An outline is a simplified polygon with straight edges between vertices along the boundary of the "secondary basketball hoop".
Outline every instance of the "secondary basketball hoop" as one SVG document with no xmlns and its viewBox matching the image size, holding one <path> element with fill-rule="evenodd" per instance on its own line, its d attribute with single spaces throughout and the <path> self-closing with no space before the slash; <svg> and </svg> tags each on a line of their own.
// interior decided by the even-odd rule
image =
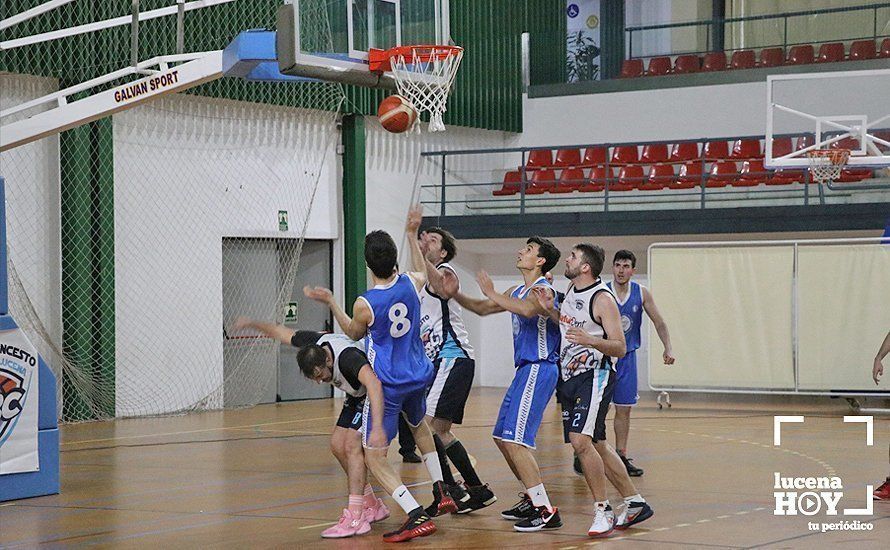
<svg viewBox="0 0 890 550">
<path fill-rule="evenodd" d="M 369 69 L 375 72 L 391 72 L 395 79 L 399 95 L 407 99 L 417 111 L 430 113 L 429 132 L 444 131 L 445 127 L 442 116 L 446 109 L 448 96 L 453 85 L 463 54 L 463 48 L 457 46 L 439 45 L 398 46 L 387 50 L 370 49 L 369 54 Z"/>
<path fill-rule="evenodd" d="M 809 168 L 813 180 L 817 181 L 821 184 L 826 184 L 839 178 L 842 170 L 849 158 L 851 151 L 848 149 L 817 149 L 808 152 Z"/>
</svg>

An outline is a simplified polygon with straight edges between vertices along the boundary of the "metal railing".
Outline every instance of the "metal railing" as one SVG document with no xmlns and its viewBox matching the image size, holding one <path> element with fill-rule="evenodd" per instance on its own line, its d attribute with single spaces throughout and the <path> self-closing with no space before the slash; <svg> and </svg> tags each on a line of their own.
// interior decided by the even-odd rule
<svg viewBox="0 0 890 550">
<path fill-rule="evenodd" d="M 523 214 L 531 207 L 547 202 L 547 206 L 561 205 L 582 207 L 599 206 L 606 213 L 617 203 L 643 206 L 680 200 L 689 203 L 694 198 L 698 208 L 741 200 L 768 199 L 778 196 L 802 199 L 804 205 L 826 204 L 825 187 L 835 193 L 855 191 L 882 191 L 890 189 L 888 184 L 842 185 L 822 184 L 811 180 L 809 169 L 788 167 L 788 171 L 803 171 L 803 176 L 799 181 L 804 189 L 789 189 L 789 185 L 777 185 L 773 188 L 735 187 L 731 184 L 717 187 L 707 185 L 712 177 L 738 177 L 742 173 L 711 175 L 706 166 L 715 162 L 726 161 L 738 163 L 763 157 L 745 157 L 709 158 L 705 156 L 704 145 L 708 142 L 747 140 L 765 140 L 763 135 L 748 136 L 708 137 L 680 140 L 617 142 L 566 145 L 421 152 L 422 158 L 439 160 L 439 176 L 437 184 L 421 184 L 421 202 L 425 208 L 435 209 L 435 215 L 448 216 L 449 205 L 492 207 L 505 204 Z M 534 183 L 528 175 L 538 169 L 527 166 L 531 152 L 539 150 L 577 149 L 581 151 L 590 148 L 605 148 L 605 163 L 591 165 L 583 164 L 579 167 L 603 166 L 606 177 L 595 179 L 603 183 L 603 191 L 582 194 L 589 202 L 571 200 L 583 196 L 569 192 L 558 197 L 527 193 Z M 520 175 L 519 189 L 511 203 L 490 195 L 478 198 L 454 197 L 457 190 L 474 188 L 495 189 L 504 185 L 503 181 L 450 182 L 448 175 L 459 174 L 460 170 L 448 167 L 455 163 L 448 158 L 477 155 L 512 154 L 517 155 L 520 162 L 509 167 L 504 166 L 477 168 L 476 171 L 491 172 L 519 171 Z M 638 195 L 628 196 L 627 191 L 613 191 L 614 186 L 621 181 L 647 181 L 649 176 L 622 179 L 612 173 L 612 169 L 630 164 L 641 165 L 665 164 L 682 165 L 693 162 L 700 163 L 701 174 L 694 174 L 686 178 L 698 177 L 697 189 L 684 190 L 673 189 L 667 194 Z M 640 160 L 633 163 L 616 163 L 612 161 L 611 149 L 622 146 L 671 145 L 679 143 L 696 143 L 699 151 L 695 159 L 656 162 Z M 749 172 L 749 176 L 762 176 L 764 183 L 774 173 L 773 169 L 762 172 Z M 777 134 L 776 138 L 794 138 L 814 135 L 811 133 Z M 435 200 L 424 200 L 424 189 L 439 195 Z M 561 170 L 571 167 L 549 166 L 544 169 Z M 811 196 L 810 185 L 815 185 L 816 197 Z M 674 174 L 673 179 L 678 180 L 680 174 Z"/>
<path fill-rule="evenodd" d="M 868 39 L 876 40 L 887 36 L 879 26 L 879 13 L 886 9 L 890 18 L 890 2 L 877 4 L 792 12 L 786 12 L 775 14 L 702 20 L 687 22 L 625 27 L 627 42 L 627 59 L 688 54 L 702 54 L 714 51 L 724 51 L 729 52 L 754 48 L 758 49 L 776 47 L 786 49 L 790 46 L 808 44 L 817 44 Z M 842 13 L 848 13 L 872 11 L 871 28 L 859 30 L 858 34 L 826 40 L 789 41 L 789 19 L 800 17 L 810 17 Z M 699 50 L 662 52 L 657 54 L 634 55 L 635 32 L 637 34 L 637 44 L 641 41 L 639 35 L 646 32 L 681 29 L 696 29 L 705 27 L 705 49 Z M 726 48 L 724 42 L 728 26 L 755 22 L 760 21 L 775 21 L 782 29 L 782 42 L 734 48 Z"/>
</svg>

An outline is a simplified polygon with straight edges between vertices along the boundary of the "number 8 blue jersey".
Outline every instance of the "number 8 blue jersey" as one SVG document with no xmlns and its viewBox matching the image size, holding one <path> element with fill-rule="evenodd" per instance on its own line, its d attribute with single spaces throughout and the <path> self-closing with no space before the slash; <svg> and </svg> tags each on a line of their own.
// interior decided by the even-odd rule
<svg viewBox="0 0 890 550">
<path fill-rule="evenodd" d="M 420 311 L 421 307 L 417 290 L 408 274 L 400 274 L 388 285 L 379 285 L 365 292 L 360 298 L 366 301 L 372 312 L 372 316 L 366 340 L 367 356 L 376 375 L 385 386 L 403 386 L 408 389 L 426 386 L 431 382 L 433 367 L 425 353 L 421 339 Z"/>
</svg>

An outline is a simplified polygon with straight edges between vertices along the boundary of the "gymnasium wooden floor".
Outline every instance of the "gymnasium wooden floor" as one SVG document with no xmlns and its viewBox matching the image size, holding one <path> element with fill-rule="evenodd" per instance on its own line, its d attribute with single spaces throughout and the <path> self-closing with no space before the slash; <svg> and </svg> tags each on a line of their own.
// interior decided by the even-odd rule
<svg viewBox="0 0 890 550">
<path fill-rule="evenodd" d="M 875 417 L 875 446 L 866 447 L 863 424 L 844 424 L 845 405 L 825 400 L 821 406 L 770 406 L 717 402 L 675 403 L 672 409 L 658 411 L 650 399 L 634 411 L 630 453 L 647 473 L 636 484 L 656 510 L 655 516 L 638 527 L 599 541 L 585 536 L 593 512 L 587 487 L 571 470 L 571 450 L 562 443 L 560 421 L 553 402 L 538 437 L 537 455 L 551 499 L 560 509 L 565 526 L 556 532 L 517 534 L 498 512 L 514 503 L 519 487 L 488 436 L 503 390 L 484 388 L 473 391 L 465 425 L 456 431 L 478 462 L 479 472 L 501 498 L 493 507 L 473 514 L 438 518 L 439 533 L 407 544 L 417 548 L 502 548 L 523 545 L 567 549 L 597 546 L 605 548 L 818 548 L 844 543 L 858 548 L 890 548 L 890 503 L 876 503 L 871 517 L 773 516 L 774 471 L 790 477 L 838 475 L 843 480 L 845 495 L 839 508 L 863 508 L 866 483 L 880 483 L 887 472 L 888 418 Z M 362 537 L 326 542 L 318 534 L 336 519 L 346 500 L 344 476 L 328 450 L 328 436 L 341 403 L 337 400 L 319 400 L 168 418 L 130 420 L 63 426 L 62 494 L 0 504 L 0 547 L 246 548 L 251 547 L 369 548 L 386 546 L 379 536 L 403 518 L 389 497 L 393 516 Z M 808 530 L 808 523 L 857 520 L 871 522 L 873 530 L 820 533 Z M 423 504 L 431 499 L 423 465 L 399 465 L 406 483 L 418 483 L 415 493 Z M 808 414 L 806 422 L 783 429 L 781 448 L 773 446 L 773 414 Z"/>
</svg>

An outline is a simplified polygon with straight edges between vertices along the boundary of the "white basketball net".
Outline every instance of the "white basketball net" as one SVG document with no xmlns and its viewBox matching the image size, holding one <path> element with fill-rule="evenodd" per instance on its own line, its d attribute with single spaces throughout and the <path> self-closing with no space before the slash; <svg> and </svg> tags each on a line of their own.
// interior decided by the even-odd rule
<svg viewBox="0 0 890 550">
<path fill-rule="evenodd" d="M 398 94 L 410 102 L 420 115 L 424 110 L 430 113 L 429 132 L 445 131 L 445 127 L 442 116 L 446 110 L 447 100 L 462 58 L 463 50 L 457 47 L 415 46 L 405 53 L 397 53 L 390 58 L 391 71 L 396 79 Z"/>
<path fill-rule="evenodd" d="M 846 164 L 850 154 L 850 150 L 844 149 L 832 149 L 830 150 L 814 150 L 807 153 L 810 165 L 810 171 L 813 180 L 823 184 L 838 179 L 844 166 Z"/>
</svg>

